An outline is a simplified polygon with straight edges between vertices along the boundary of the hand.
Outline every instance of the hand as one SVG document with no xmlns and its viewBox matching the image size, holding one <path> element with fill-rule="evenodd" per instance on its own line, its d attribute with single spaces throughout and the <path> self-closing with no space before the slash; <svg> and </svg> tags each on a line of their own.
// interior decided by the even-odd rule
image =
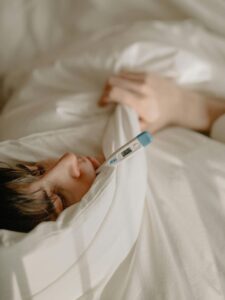
<svg viewBox="0 0 225 300">
<path fill-rule="evenodd" d="M 162 128 L 171 124 L 176 124 L 177 114 L 179 114 L 180 104 L 180 98 L 181 88 L 176 85 L 172 80 L 164 78 L 158 75 L 136 72 L 123 71 L 116 75 L 110 77 L 105 86 L 103 94 L 99 102 L 100 105 L 105 105 L 111 103 L 121 103 L 132 107 L 137 112 L 139 119 L 141 129 L 143 130 L 147 129 L 154 133 Z"/>
</svg>

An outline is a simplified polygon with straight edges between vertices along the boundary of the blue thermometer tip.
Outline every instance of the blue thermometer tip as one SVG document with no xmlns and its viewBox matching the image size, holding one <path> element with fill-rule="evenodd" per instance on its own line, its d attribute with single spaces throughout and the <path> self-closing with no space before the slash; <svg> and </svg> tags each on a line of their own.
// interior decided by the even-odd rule
<svg viewBox="0 0 225 300">
<path fill-rule="evenodd" d="M 151 143 L 152 139 L 152 137 L 149 132 L 145 131 L 141 133 L 137 136 L 137 138 L 142 145 L 143 146 L 145 147 L 146 146 L 150 143 Z"/>
</svg>

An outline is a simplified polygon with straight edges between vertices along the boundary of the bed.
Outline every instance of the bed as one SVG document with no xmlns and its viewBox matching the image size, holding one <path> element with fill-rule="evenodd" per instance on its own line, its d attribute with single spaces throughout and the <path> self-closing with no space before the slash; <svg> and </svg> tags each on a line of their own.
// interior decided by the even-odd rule
<svg viewBox="0 0 225 300">
<path fill-rule="evenodd" d="M 98 176 L 96 181 L 80 203 L 65 210 L 55 222 L 42 223 L 28 234 L 0 230 L 0 298 L 9 300 L 32 299 L 38 300 L 61 299 L 144 299 L 164 300 L 186 299 L 223 300 L 225 296 L 225 116 L 221 116 L 214 124 L 209 137 L 183 128 L 173 127 L 165 129 L 154 135 L 152 145 L 115 169 L 106 170 Z M 75 1 L 50 1 L 2 1 L 0 5 L 1 25 L 0 73 L 2 78 L 0 128 L 0 160 L 6 162 L 18 159 L 25 160 L 38 160 L 48 156 L 56 157 L 68 151 L 91 155 L 103 151 L 106 157 L 118 147 L 140 132 L 137 116 L 129 107 L 117 105 L 102 108 L 97 105 L 104 84 L 110 74 L 118 72 L 121 68 L 157 72 L 176 81 L 187 88 L 217 95 L 225 99 L 224 75 L 225 63 L 225 38 L 223 29 L 225 5 L 222 1 L 185 1 L 181 0 L 159 1 Z"/>
</svg>

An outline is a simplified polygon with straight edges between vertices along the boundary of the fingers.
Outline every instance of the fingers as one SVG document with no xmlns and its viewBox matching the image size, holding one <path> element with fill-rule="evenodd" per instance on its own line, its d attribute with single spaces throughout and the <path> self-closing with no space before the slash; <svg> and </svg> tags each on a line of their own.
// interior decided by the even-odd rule
<svg viewBox="0 0 225 300">
<path fill-rule="evenodd" d="M 114 76 L 110 78 L 108 82 L 109 86 L 114 87 L 119 87 L 126 90 L 133 92 L 140 95 L 144 93 L 143 86 L 141 82 L 135 81 L 124 77 L 124 78 L 120 76 Z"/>
<path fill-rule="evenodd" d="M 150 129 L 151 132 L 155 132 L 174 122 L 177 107 L 179 106 L 177 99 L 180 99 L 180 91 L 176 85 L 172 82 L 158 74 L 123 70 L 117 75 L 111 76 L 107 82 L 104 89 L 103 94 L 99 102 L 100 105 L 105 105 L 108 103 L 118 103 L 131 106 L 136 112 L 139 118 L 141 129 Z"/>
<path fill-rule="evenodd" d="M 138 101 L 139 97 L 133 93 L 125 89 L 118 87 L 112 87 L 109 92 L 102 97 L 101 101 L 102 105 L 104 105 L 108 103 L 118 103 L 128 105 L 132 107 L 137 111 L 138 109 Z"/>
<path fill-rule="evenodd" d="M 135 81 L 142 82 L 142 84 L 145 80 L 147 75 L 145 72 L 139 72 L 135 71 L 135 72 L 133 71 L 123 70 L 118 74 L 123 78 L 124 78 Z"/>
<path fill-rule="evenodd" d="M 141 100 L 146 93 L 147 93 L 146 78 L 146 74 L 142 72 L 121 71 L 118 75 L 112 76 L 109 79 L 106 84 L 104 89 L 103 94 L 99 101 L 99 105 L 104 105 L 108 103 L 109 102 L 108 100 L 112 98 L 110 95 L 115 93 L 116 97 L 113 96 L 114 100 L 119 99 L 120 95 L 118 99 L 118 93 L 122 94 L 126 94 L 125 100 L 124 98 L 124 103 L 129 104 L 131 104 L 127 102 L 127 99 L 129 94 L 129 98 L 135 98 Z M 118 88 L 120 89 L 118 92 Z"/>
</svg>

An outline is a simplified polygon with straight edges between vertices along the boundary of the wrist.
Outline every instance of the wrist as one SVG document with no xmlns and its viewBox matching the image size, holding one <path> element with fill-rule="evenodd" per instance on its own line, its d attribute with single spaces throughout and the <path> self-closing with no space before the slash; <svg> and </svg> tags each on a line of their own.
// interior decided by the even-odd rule
<svg viewBox="0 0 225 300">
<path fill-rule="evenodd" d="M 179 117 L 178 125 L 191 129 L 202 132 L 209 132 L 211 124 L 211 115 L 209 107 L 209 103 L 207 97 L 201 94 L 187 90 L 186 91 L 185 89 L 180 91 L 179 102 L 180 112 L 178 117 Z"/>
<path fill-rule="evenodd" d="M 225 101 L 220 99 L 216 97 L 207 97 L 207 107 L 209 118 L 209 131 L 210 131 L 213 124 L 221 115 L 225 114 Z"/>
</svg>

